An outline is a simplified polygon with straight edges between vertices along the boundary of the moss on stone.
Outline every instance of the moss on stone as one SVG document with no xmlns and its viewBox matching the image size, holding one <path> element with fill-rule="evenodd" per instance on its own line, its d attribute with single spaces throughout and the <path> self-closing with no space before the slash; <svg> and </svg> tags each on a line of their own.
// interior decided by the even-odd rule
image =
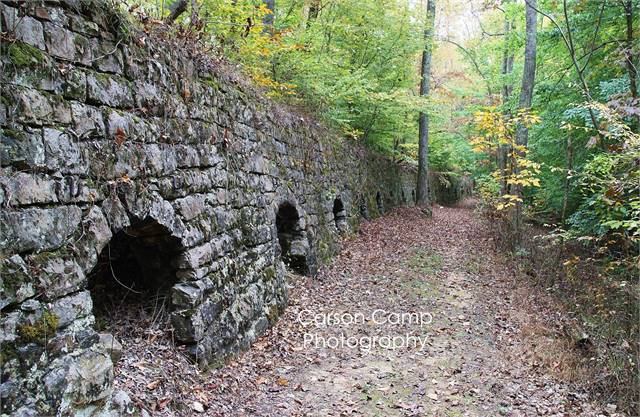
<svg viewBox="0 0 640 417">
<path fill-rule="evenodd" d="M 0 363 L 5 364 L 10 361 L 14 359 L 19 359 L 20 357 L 17 349 L 15 344 L 6 342 L 1 344 L 0 345 Z"/>
<path fill-rule="evenodd" d="M 59 318 L 54 314 L 46 310 L 39 319 L 33 324 L 24 324 L 20 326 L 18 330 L 21 338 L 25 341 L 28 342 L 44 344 L 48 338 L 54 334 L 59 324 Z"/>
<path fill-rule="evenodd" d="M 105 86 L 109 84 L 110 84 L 111 79 L 111 75 L 103 73 L 97 72 L 95 72 L 94 75 L 97 81 L 101 84 Z"/>
<path fill-rule="evenodd" d="M 275 279 L 276 275 L 276 271 L 274 267 L 272 266 L 268 266 L 264 271 L 264 276 L 265 276 L 267 280 L 271 280 Z"/>
<path fill-rule="evenodd" d="M 268 309 L 268 311 L 266 315 L 267 318 L 270 323 L 275 323 L 280 314 L 280 310 L 277 305 L 271 305 Z"/>
<path fill-rule="evenodd" d="M 62 247 L 54 251 L 49 251 L 41 252 L 36 254 L 30 255 L 27 259 L 30 269 L 37 270 L 38 266 L 43 264 L 51 260 L 56 259 L 62 259 L 73 255 L 74 253 L 72 249 L 68 247 Z"/>
<path fill-rule="evenodd" d="M 89 43 L 88 39 L 85 38 L 80 36 L 75 36 L 73 40 L 75 46 L 77 47 L 84 48 L 82 49 L 87 48 L 89 47 Z"/>
<path fill-rule="evenodd" d="M 202 82 L 212 88 L 217 91 L 220 89 L 220 85 L 219 84 L 216 80 L 209 78 L 207 79 L 203 79 Z"/>
<path fill-rule="evenodd" d="M 44 61 L 44 55 L 40 50 L 33 46 L 19 41 L 17 41 L 8 46 L 8 55 L 12 63 L 17 66 L 23 67 L 41 63 Z"/>
<path fill-rule="evenodd" d="M 6 294 L 15 294 L 19 290 L 21 286 L 24 281 L 18 277 L 22 274 L 13 273 L 15 271 L 11 271 L 12 273 L 6 273 L 5 267 L 0 264 L 0 274 L 2 277 L 2 283 L 4 290 Z"/>
<path fill-rule="evenodd" d="M 13 139 L 18 141 L 22 141 L 27 140 L 27 135 L 24 131 L 12 129 L 5 127 L 6 128 L 1 128 L 0 131 L 5 136 Z"/>
</svg>

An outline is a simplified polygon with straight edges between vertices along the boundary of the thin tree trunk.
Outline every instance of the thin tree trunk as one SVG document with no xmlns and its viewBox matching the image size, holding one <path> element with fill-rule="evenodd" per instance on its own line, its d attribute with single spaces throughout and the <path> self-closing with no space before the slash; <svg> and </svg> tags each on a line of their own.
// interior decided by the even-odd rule
<svg viewBox="0 0 640 417">
<path fill-rule="evenodd" d="M 536 64 L 537 32 L 537 17 L 536 4 L 537 0 L 528 0 L 526 7 L 526 30 L 524 66 L 522 78 L 522 82 L 518 106 L 520 110 L 526 110 L 530 109 L 532 103 Z M 527 147 L 528 142 L 528 129 L 520 123 L 516 131 L 516 144 Z M 519 242 L 522 226 L 522 202 L 516 202 L 515 225 L 515 229 Z M 522 186 L 519 185 L 515 187 L 517 196 L 522 198 Z M 517 163 L 513 167 L 513 171 L 517 174 L 519 170 Z"/>
<path fill-rule="evenodd" d="M 502 100 L 504 108 L 503 116 L 507 119 L 511 117 L 511 113 L 508 104 L 511 93 L 513 89 L 513 85 L 506 79 L 513 70 L 514 55 L 509 46 L 509 35 L 514 26 L 505 13 L 504 22 L 504 40 L 505 44 L 503 53 L 502 66 L 503 83 L 502 90 Z M 501 196 L 508 193 L 506 178 L 507 160 L 507 155 L 509 150 L 509 146 L 504 144 L 499 144 L 497 151 L 497 166 L 501 176 Z"/>
<path fill-rule="evenodd" d="M 567 135 L 566 148 L 566 176 L 564 182 L 563 202 L 561 218 L 563 223 L 565 222 L 567 209 L 570 189 L 570 176 L 572 175 L 573 167 L 573 150 L 572 139 L 570 135 Z"/>
<path fill-rule="evenodd" d="M 492 96 L 493 94 L 490 81 L 486 75 L 481 69 L 473 53 L 472 53 L 457 42 L 447 39 L 442 39 L 441 41 L 449 43 L 455 46 L 461 50 L 469 59 L 473 65 L 476 71 L 482 78 L 485 82 L 486 87 L 488 96 Z"/>
<path fill-rule="evenodd" d="M 536 8 L 536 1 L 530 0 L 524 0 L 527 6 L 532 8 L 537 12 L 548 18 L 558 30 L 568 50 L 573 66 L 576 71 L 581 86 L 586 99 L 591 103 L 593 100 L 583 74 L 583 69 L 581 69 L 576 57 L 576 54 L 573 42 L 573 38 L 567 8 L 566 0 L 563 0 L 563 14 L 567 31 L 566 34 L 555 18 L 551 15 Z M 592 107 L 588 107 L 588 111 L 593 125 L 599 138 L 602 139 L 598 122 Z"/>
<path fill-rule="evenodd" d="M 428 181 L 429 177 L 428 157 L 429 151 L 428 147 L 429 139 L 429 116 L 424 112 L 420 112 L 419 117 L 419 138 L 418 167 L 416 203 L 420 206 L 428 206 L 430 202 L 429 189 Z M 420 96 L 429 97 L 433 38 L 435 22 L 435 0 L 428 0 L 427 5 L 427 10 L 426 27 L 424 33 L 424 49 L 422 54 L 421 71 Z"/>
<path fill-rule="evenodd" d="M 633 0 L 628 0 L 622 4 L 625 12 L 626 24 L 626 43 L 625 47 L 626 53 L 626 65 L 628 73 L 631 95 L 633 99 L 638 99 L 637 71 L 636 62 L 633 52 L 634 41 L 633 30 L 633 21 L 634 17 L 633 12 L 634 5 L 633 4 Z M 640 131 L 640 116 L 635 117 L 635 132 Z"/>
<path fill-rule="evenodd" d="M 627 0 L 624 5 L 626 21 L 626 64 L 629 75 L 630 85 L 630 90 L 633 98 L 638 98 L 637 75 L 637 69 L 634 63 L 633 48 L 634 44 L 633 29 L 633 0 Z"/>
</svg>

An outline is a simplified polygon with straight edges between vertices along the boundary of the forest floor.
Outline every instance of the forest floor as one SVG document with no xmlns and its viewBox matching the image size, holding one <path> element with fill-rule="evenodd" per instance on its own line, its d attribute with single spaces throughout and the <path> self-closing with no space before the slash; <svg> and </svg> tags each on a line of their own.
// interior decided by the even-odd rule
<svg viewBox="0 0 640 417">
<path fill-rule="evenodd" d="M 273 416 L 622 416 L 613 405 L 600 405 L 574 380 L 581 378 L 572 350 L 558 333 L 553 317 L 559 314 L 555 303 L 525 281 L 493 241 L 489 223 L 473 210 L 473 200 L 451 208 L 435 207 L 431 220 L 414 208 L 399 208 L 382 217 L 362 225 L 360 232 L 344 240 L 340 253 L 316 279 L 290 275 L 290 304 L 274 327 L 235 360 L 212 372 L 199 372 L 166 338 L 147 329 L 145 334 L 129 333 L 123 359 L 116 365 L 116 388 L 124 389 L 138 407 L 148 409 L 152 415 Z M 346 313 L 339 324 L 309 323 L 316 313 L 319 320 L 327 313 Z M 393 313 L 415 313 L 402 324 L 382 323 L 397 318 Z M 333 347 L 344 340 L 348 345 Z M 358 323 L 348 323 L 352 316 Z"/>
</svg>

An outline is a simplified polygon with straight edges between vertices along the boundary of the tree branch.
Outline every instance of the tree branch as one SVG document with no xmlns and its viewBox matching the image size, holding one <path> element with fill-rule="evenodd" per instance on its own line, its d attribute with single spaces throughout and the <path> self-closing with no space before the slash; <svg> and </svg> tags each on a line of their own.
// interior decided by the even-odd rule
<svg viewBox="0 0 640 417">
<path fill-rule="evenodd" d="M 476 72 L 482 77 L 485 82 L 487 91 L 489 95 L 493 94 L 489 81 L 485 74 L 482 71 L 473 54 L 468 50 L 458 43 L 454 41 L 447 39 L 440 39 L 440 41 L 449 43 L 457 47 L 461 50 L 468 56 L 472 63 L 475 68 Z"/>
<path fill-rule="evenodd" d="M 568 50 L 574 68 L 577 74 L 584 93 L 588 101 L 593 101 L 587 84 L 581 71 L 580 66 L 576 59 L 568 14 L 566 0 L 563 0 L 563 12 L 566 25 L 568 29 L 568 33 L 566 34 L 555 18 L 539 9 L 528 0 L 525 0 L 525 3 L 534 10 L 549 19 L 559 32 Z M 599 138 L 602 138 L 597 120 L 592 108 L 588 108 L 591 120 Z"/>
<path fill-rule="evenodd" d="M 591 50 L 588 54 L 587 58 L 580 72 L 584 72 L 588 65 L 593 53 L 596 49 L 594 48 L 595 42 L 597 39 L 601 25 L 604 9 L 606 3 L 604 1 L 600 10 L 600 11 L 596 27 L 592 41 L 590 45 L 591 46 Z"/>
<path fill-rule="evenodd" d="M 188 0 L 175 0 L 169 8 L 170 13 L 168 17 L 167 17 L 165 21 L 170 24 L 174 22 L 182 13 L 186 11 L 188 4 Z"/>
</svg>

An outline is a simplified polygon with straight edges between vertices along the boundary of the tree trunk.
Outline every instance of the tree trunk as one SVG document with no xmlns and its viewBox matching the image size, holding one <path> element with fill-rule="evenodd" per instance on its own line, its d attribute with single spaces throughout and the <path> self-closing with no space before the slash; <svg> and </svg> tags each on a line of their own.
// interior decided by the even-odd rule
<svg viewBox="0 0 640 417">
<path fill-rule="evenodd" d="M 630 83 L 630 90 L 633 98 L 638 98 L 637 75 L 637 69 L 634 63 L 633 48 L 634 44 L 633 31 L 633 0 L 628 0 L 624 5 L 626 21 L 626 65 L 628 70 Z"/>
<path fill-rule="evenodd" d="M 566 218 L 566 214 L 570 189 L 570 176 L 572 175 L 573 167 L 573 150 L 572 139 L 570 135 L 567 135 L 566 148 L 566 176 L 564 182 L 563 204 L 561 217 L 563 224 Z"/>
<path fill-rule="evenodd" d="M 589 90 L 588 85 L 584 77 L 583 70 L 581 70 L 577 60 L 575 47 L 573 41 L 573 37 L 568 12 L 566 0 L 563 0 L 563 14 L 566 26 L 567 33 L 565 42 L 570 53 L 571 58 L 581 84 L 584 93 L 588 101 L 592 102 L 593 100 Z M 596 131 L 599 138 L 602 139 L 598 122 L 593 109 L 588 106 L 588 111 L 594 128 Z M 535 9 L 536 6 L 536 0 L 527 0 Z"/>
<path fill-rule="evenodd" d="M 418 162 L 418 171 L 416 193 L 416 204 L 420 206 L 429 206 L 430 200 L 429 192 L 428 175 L 429 170 L 428 166 L 429 120 L 429 116 L 424 112 L 420 112 L 419 117 L 419 139 Z M 425 97 L 429 97 L 433 38 L 435 22 L 435 0 L 428 0 L 427 5 L 426 27 L 424 33 L 424 47 L 422 55 L 421 72 L 420 95 Z"/>
<path fill-rule="evenodd" d="M 530 0 L 526 6 L 526 30 L 525 53 L 524 67 L 523 72 L 521 90 L 519 100 L 519 110 L 529 110 L 532 103 L 534 83 L 535 79 L 536 61 L 537 35 L 537 13 L 535 9 L 537 0 Z M 527 146 L 528 140 L 528 129 L 521 125 L 517 128 L 516 139 L 516 143 L 520 145 Z"/>
<path fill-rule="evenodd" d="M 625 58 L 629 79 L 630 89 L 631 95 L 633 99 L 638 99 L 637 72 L 636 61 L 633 52 L 634 41 L 633 32 L 633 21 L 634 17 L 633 12 L 634 5 L 633 4 L 633 0 L 627 0 L 623 5 L 625 13 L 626 23 L 626 43 L 625 47 L 626 53 L 626 60 Z M 632 129 L 637 132 L 640 131 L 640 116 L 635 117 L 635 130 L 632 125 Z"/>
<path fill-rule="evenodd" d="M 502 66 L 502 73 L 504 80 L 502 88 L 502 100 L 504 108 L 504 117 L 508 119 L 511 117 L 511 112 L 508 106 L 510 96 L 514 86 L 508 81 L 506 79 L 508 75 L 512 73 L 513 69 L 514 56 L 513 51 L 511 51 L 508 44 L 509 40 L 509 35 L 514 26 L 505 13 L 504 26 L 504 40 L 505 44 L 503 53 Z M 501 195 L 504 195 L 508 193 L 506 178 L 507 156 L 509 149 L 509 145 L 498 145 L 497 154 L 497 166 L 501 176 Z"/>
<path fill-rule="evenodd" d="M 520 110 L 526 110 L 530 109 L 532 102 L 535 77 L 536 63 L 537 31 L 537 17 L 536 4 L 537 0 L 528 0 L 526 6 L 526 30 L 524 66 L 522 78 L 522 82 L 518 106 Z M 517 239 L 519 244 L 522 227 L 522 202 L 516 202 L 516 209 L 514 222 Z M 521 145 L 526 147 L 528 143 L 528 129 L 521 124 L 517 126 L 516 135 L 516 144 Z M 515 189 L 518 197 L 522 198 L 522 186 L 518 185 Z M 514 163 L 513 172 L 518 173 L 519 169 L 518 164 Z"/>
<path fill-rule="evenodd" d="M 575 48 L 573 42 L 573 36 L 569 19 L 566 0 L 563 0 L 563 15 L 566 29 L 566 33 L 555 18 L 551 15 L 536 8 L 536 1 L 530 0 L 524 0 L 528 8 L 531 8 L 549 19 L 559 32 L 568 51 L 574 68 L 578 76 L 583 93 L 589 102 L 593 101 L 587 84 L 583 74 L 584 70 L 580 68 L 576 54 Z M 588 106 L 588 111 L 593 125 L 599 138 L 602 139 L 602 136 L 598 122 L 593 109 Z"/>
</svg>

